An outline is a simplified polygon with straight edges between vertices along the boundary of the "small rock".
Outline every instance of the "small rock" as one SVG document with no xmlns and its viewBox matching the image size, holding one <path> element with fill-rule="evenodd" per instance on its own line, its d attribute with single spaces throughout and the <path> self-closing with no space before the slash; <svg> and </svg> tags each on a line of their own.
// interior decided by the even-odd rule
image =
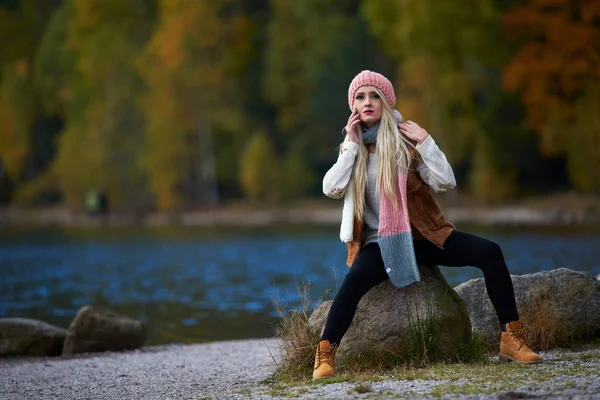
<svg viewBox="0 0 600 400">
<path fill-rule="evenodd" d="M 33 356 L 57 356 L 61 354 L 64 341 L 67 334 L 66 330 L 47 323 L 42 321 L 24 318 L 2 318 L 0 321 L 0 356 L 18 356 L 22 355 Z"/>
<path fill-rule="evenodd" d="M 147 328 L 146 323 L 123 316 L 107 310 L 99 310 L 91 306 L 85 306 L 80 309 L 71 324 L 64 344 L 63 355 L 90 352 L 115 351 L 129 350 L 136 349 L 142 346 L 146 338 Z"/>
<path fill-rule="evenodd" d="M 361 299 L 352 323 L 340 344 L 337 354 L 339 360 L 356 356 L 367 357 L 378 354 L 382 349 L 396 352 L 410 348 L 416 331 L 426 330 L 425 325 L 434 327 L 438 343 L 437 354 L 430 354 L 431 358 L 448 359 L 455 357 L 471 340 L 471 327 L 468 313 L 461 299 L 447 283 L 437 266 L 419 265 L 422 282 L 400 289 L 395 287 L 387 280 L 369 291 Z M 309 318 L 309 329 L 316 335 L 320 335 L 325 324 L 332 301 L 327 301 L 320 305 Z"/>
<path fill-rule="evenodd" d="M 554 339 L 537 348 L 543 349 L 553 347 L 552 342 L 560 346 L 559 336 L 565 339 L 591 337 L 600 334 L 600 282 L 588 273 L 562 268 L 518 276 L 511 275 L 518 309 L 521 320 L 526 324 L 526 331 L 537 335 L 554 335 Z M 483 278 L 472 279 L 457 286 L 456 291 L 464 301 L 469 311 L 474 331 L 491 347 L 498 347 L 501 333 L 499 323 L 493 307 L 488 297 Z"/>
</svg>

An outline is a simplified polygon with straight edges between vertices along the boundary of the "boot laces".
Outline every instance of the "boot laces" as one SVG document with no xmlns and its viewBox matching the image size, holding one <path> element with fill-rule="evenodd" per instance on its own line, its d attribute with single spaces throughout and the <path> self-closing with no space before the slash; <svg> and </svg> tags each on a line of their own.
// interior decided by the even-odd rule
<svg viewBox="0 0 600 400">
<path fill-rule="evenodd" d="M 516 329 L 509 329 L 509 334 L 514 343 L 518 346 L 519 350 L 523 345 L 527 346 L 524 329 L 523 328 L 520 328 Z"/>
<path fill-rule="evenodd" d="M 329 363 L 333 368 L 334 363 L 334 359 L 335 353 L 337 349 L 337 345 L 335 344 L 331 344 L 328 350 L 321 351 L 320 347 L 318 347 L 317 352 L 318 352 L 317 359 L 317 367 L 323 362 Z"/>
</svg>

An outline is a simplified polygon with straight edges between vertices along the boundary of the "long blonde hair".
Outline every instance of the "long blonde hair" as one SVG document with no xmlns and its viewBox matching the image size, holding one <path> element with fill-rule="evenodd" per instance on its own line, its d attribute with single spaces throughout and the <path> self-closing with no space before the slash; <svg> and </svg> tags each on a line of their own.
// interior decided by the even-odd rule
<svg viewBox="0 0 600 400">
<path fill-rule="evenodd" d="M 398 171 L 407 172 L 411 163 L 411 155 L 408 147 L 413 145 L 399 132 L 398 124 L 391 108 L 382 92 L 377 88 L 375 90 L 382 100 L 383 110 L 377 137 L 376 153 L 377 157 L 377 178 L 376 187 L 377 193 L 381 193 L 383 187 L 383 193 L 396 205 Z M 354 197 L 354 207 L 355 217 L 363 221 L 365 204 L 365 195 L 367 180 L 367 172 L 368 150 L 363 141 L 362 130 L 360 124 L 357 129 L 361 144 L 353 167 Z"/>
</svg>

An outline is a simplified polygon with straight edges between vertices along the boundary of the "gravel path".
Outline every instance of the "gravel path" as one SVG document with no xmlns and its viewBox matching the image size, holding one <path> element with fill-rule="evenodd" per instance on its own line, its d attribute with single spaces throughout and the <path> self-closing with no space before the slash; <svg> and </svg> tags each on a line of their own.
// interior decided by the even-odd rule
<svg viewBox="0 0 600 400">
<path fill-rule="evenodd" d="M 600 348 L 583 352 L 556 351 L 542 352 L 545 363 L 520 370 L 521 366 L 515 366 L 515 376 L 521 376 L 526 372 L 539 378 L 516 385 L 509 391 L 493 394 L 463 396 L 453 395 L 451 388 L 465 388 L 471 383 L 469 379 L 450 380 L 430 379 L 388 379 L 367 383 L 368 392 L 356 393 L 358 382 L 341 382 L 326 384 L 286 387 L 264 381 L 271 376 L 275 365 L 272 356 L 278 353 L 278 342 L 273 339 L 152 347 L 126 353 L 108 353 L 67 358 L 22 359 L 0 360 L 0 400 L 27 399 L 195 399 L 279 399 L 285 397 L 304 399 L 324 398 L 331 399 L 372 399 L 425 398 L 436 397 L 470 399 L 494 398 L 503 399 L 525 398 L 578 399 L 600 399 Z"/>
<path fill-rule="evenodd" d="M 272 372 L 274 364 L 266 345 L 276 351 L 277 341 L 270 339 L 226 342 L 216 342 L 204 344 L 163 346 L 125 353 L 108 353 L 91 356 L 83 356 L 65 359 L 48 359 L 0 361 L 0 400 L 24 399 L 106 399 L 165 399 L 234 398 L 237 392 L 252 386 L 269 377 Z"/>
</svg>

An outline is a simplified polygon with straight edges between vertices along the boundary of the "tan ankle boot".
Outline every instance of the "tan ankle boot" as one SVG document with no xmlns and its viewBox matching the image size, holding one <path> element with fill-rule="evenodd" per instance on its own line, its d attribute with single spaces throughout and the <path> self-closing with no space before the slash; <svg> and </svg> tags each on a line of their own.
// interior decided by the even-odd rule
<svg viewBox="0 0 600 400">
<path fill-rule="evenodd" d="M 526 341 L 522 323 L 519 321 L 513 321 L 506 324 L 506 332 L 502 332 L 502 336 L 499 353 L 499 359 L 504 362 L 508 362 L 512 361 L 516 363 L 530 364 L 540 362 L 541 358 L 531 350 Z"/>
<path fill-rule="evenodd" d="M 330 345 L 330 342 L 326 340 L 322 340 L 319 344 L 316 351 L 315 361 L 313 375 L 313 380 L 318 379 L 327 378 L 335 376 L 335 355 L 337 348 L 336 344 Z"/>
</svg>

